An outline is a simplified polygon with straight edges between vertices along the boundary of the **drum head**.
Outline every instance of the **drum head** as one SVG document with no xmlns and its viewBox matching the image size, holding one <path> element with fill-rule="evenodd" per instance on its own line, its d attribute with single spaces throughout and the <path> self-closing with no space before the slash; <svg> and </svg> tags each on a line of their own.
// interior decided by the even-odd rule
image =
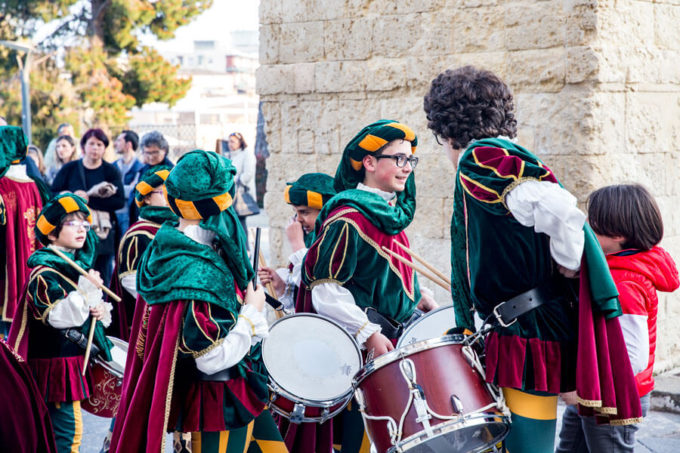
<svg viewBox="0 0 680 453">
<path fill-rule="evenodd" d="M 455 316 L 453 306 L 445 306 L 432 311 L 420 318 L 408 327 L 399 339 L 396 346 L 398 348 L 421 341 L 444 336 L 449 329 L 455 327 Z"/>
<path fill-rule="evenodd" d="M 272 325 L 268 337 L 264 340 L 262 351 L 263 360 L 272 381 L 288 393 L 309 401 L 334 401 L 351 392 L 352 378 L 362 366 L 362 359 L 357 343 L 344 329 L 334 322 L 318 315 L 308 314 L 296 314 L 281 319 Z"/>
<path fill-rule="evenodd" d="M 128 348 L 128 343 L 118 338 L 109 336 L 108 339 L 115 345 L 111 348 L 111 352 L 112 360 L 109 362 L 105 362 L 106 366 L 111 371 L 118 374 L 122 377 L 124 374 Z"/>
</svg>

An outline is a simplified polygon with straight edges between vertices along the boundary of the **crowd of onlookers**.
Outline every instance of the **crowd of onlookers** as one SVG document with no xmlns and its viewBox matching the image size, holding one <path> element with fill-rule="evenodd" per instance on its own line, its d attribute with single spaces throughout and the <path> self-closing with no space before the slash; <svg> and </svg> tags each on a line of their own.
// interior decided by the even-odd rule
<svg viewBox="0 0 680 453">
<path fill-rule="evenodd" d="M 117 159 L 111 163 L 103 158 L 111 142 L 106 132 L 98 128 L 90 128 L 77 140 L 72 124 L 64 123 L 59 125 L 56 137 L 50 141 L 44 153 L 36 145 L 30 145 L 26 155 L 32 159 L 29 171 L 38 172 L 45 184 L 55 195 L 65 191 L 70 191 L 84 198 L 93 212 L 94 228 L 100 238 L 97 262 L 95 266 L 106 283 L 110 280 L 113 268 L 113 259 L 120 240 L 125 232 L 138 219 L 138 209 L 134 201 L 134 190 L 140 178 L 149 168 L 158 165 L 175 166 L 170 157 L 170 147 L 165 137 L 158 130 L 145 133 L 141 138 L 133 130 L 123 130 L 114 138 L 112 143 Z M 251 193 L 255 194 L 255 156 L 247 146 L 241 133 L 236 132 L 229 135 L 228 148 L 219 151 L 231 159 L 237 169 L 237 176 L 241 184 L 249 188 Z M 245 216 L 241 222 L 245 229 Z"/>
</svg>

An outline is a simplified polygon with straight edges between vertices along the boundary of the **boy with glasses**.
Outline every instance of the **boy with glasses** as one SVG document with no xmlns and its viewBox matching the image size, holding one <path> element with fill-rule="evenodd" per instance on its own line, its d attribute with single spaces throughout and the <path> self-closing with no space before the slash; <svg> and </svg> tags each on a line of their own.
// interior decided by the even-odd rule
<svg viewBox="0 0 680 453">
<path fill-rule="evenodd" d="M 417 138 L 412 128 L 393 120 L 380 120 L 365 127 L 346 146 L 335 176 L 335 187 L 338 192 L 321 210 L 316 223 L 316 240 L 307 253 L 302 270 L 302 283 L 298 297 L 297 311 L 314 311 L 337 322 L 346 329 L 371 356 L 376 357 L 393 349 L 404 325 L 412 316 L 416 307 L 428 312 L 438 306 L 430 294 L 422 293 L 415 272 L 385 252 L 383 246 L 411 260 L 399 245 L 409 247 L 409 242 L 404 230 L 411 222 L 415 213 L 415 178 L 413 171 L 417 161 L 412 154 L 416 151 Z M 355 404 L 335 420 L 344 425 L 334 441 L 342 444 L 342 452 L 363 451 L 369 441 L 363 431 L 363 422 Z M 317 445 L 317 452 L 330 452 L 327 446 Z M 291 448 L 296 451 L 312 451 L 307 450 Z"/>
<path fill-rule="evenodd" d="M 111 304 L 102 301 L 102 290 L 90 280 L 96 281 L 101 286 L 103 282 L 98 272 L 92 269 L 95 257 L 96 234 L 91 228 L 91 214 L 84 201 L 76 195 L 68 193 L 56 196 L 42 209 L 36 225 L 36 234 L 45 247 L 33 253 L 27 263 L 32 270 L 25 295 L 10 331 L 10 345 L 27 360 L 48 407 L 59 452 L 78 451 L 82 437 L 82 420 L 80 401 L 89 397 L 91 376 L 82 377 L 86 342 L 91 323 L 96 319 L 94 345 L 105 360 L 111 360 L 109 343 L 103 329 L 111 323 Z M 54 249 L 58 250 L 89 272 L 89 279 L 79 274 L 70 264 L 55 253 Z"/>
</svg>

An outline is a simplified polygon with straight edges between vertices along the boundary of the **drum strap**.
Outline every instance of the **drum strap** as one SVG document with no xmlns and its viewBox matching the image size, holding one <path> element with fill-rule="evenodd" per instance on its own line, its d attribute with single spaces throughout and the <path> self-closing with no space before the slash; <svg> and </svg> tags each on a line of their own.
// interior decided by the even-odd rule
<svg viewBox="0 0 680 453">
<path fill-rule="evenodd" d="M 551 279 L 532 289 L 518 295 L 506 301 L 502 302 L 494 307 L 493 313 L 501 326 L 506 327 L 515 322 L 518 317 L 554 299 L 555 295 L 555 281 Z"/>
<path fill-rule="evenodd" d="M 381 314 L 373 307 L 366 307 L 364 310 L 370 323 L 378 324 L 381 328 L 381 333 L 389 339 L 398 339 L 401 335 L 403 331 L 404 325 L 386 316 Z"/>
</svg>

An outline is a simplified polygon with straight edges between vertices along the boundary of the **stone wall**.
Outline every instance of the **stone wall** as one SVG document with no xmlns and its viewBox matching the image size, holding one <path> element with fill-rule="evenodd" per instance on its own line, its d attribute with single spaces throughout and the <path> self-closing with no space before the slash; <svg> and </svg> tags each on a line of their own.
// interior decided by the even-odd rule
<svg viewBox="0 0 680 453">
<path fill-rule="evenodd" d="M 292 210 L 282 202 L 283 185 L 305 172 L 320 171 L 333 174 L 344 146 L 361 127 L 379 118 L 395 118 L 413 127 L 419 135 L 418 207 L 415 219 L 408 232 L 415 249 L 448 274 L 449 270 L 449 229 L 452 206 L 453 170 L 427 128 L 421 101 L 432 79 L 443 69 L 471 64 L 497 72 L 514 90 L 519 123 L 519 143 L 533 150 L 558 173 L 566 187 L 584 201 L 588 193 L 601 185 L 636 180 L 650 188 L 661 204 L 666 224 L 665 247 L 680 257 L 680 210 L 673 209 L 680 199 L 678 155 L 673 146 L 680 132 L 680 1 L 488 0 L 260 0 L 260 67 L 257 73 L 257 88 L 262 100 L 270 149 L 268 191 L 265 201 L 271 224 L 271 242 L 274 261 L 283 264 L 286 254 L 282 231 Z M 680 312 L 679 295 L 661 298 L 657 370 L 680 365 L 680 325 L 674 320 Z M 447 295 L 426 281 L 441 302 L 447 301 Z"/>
</svg>

